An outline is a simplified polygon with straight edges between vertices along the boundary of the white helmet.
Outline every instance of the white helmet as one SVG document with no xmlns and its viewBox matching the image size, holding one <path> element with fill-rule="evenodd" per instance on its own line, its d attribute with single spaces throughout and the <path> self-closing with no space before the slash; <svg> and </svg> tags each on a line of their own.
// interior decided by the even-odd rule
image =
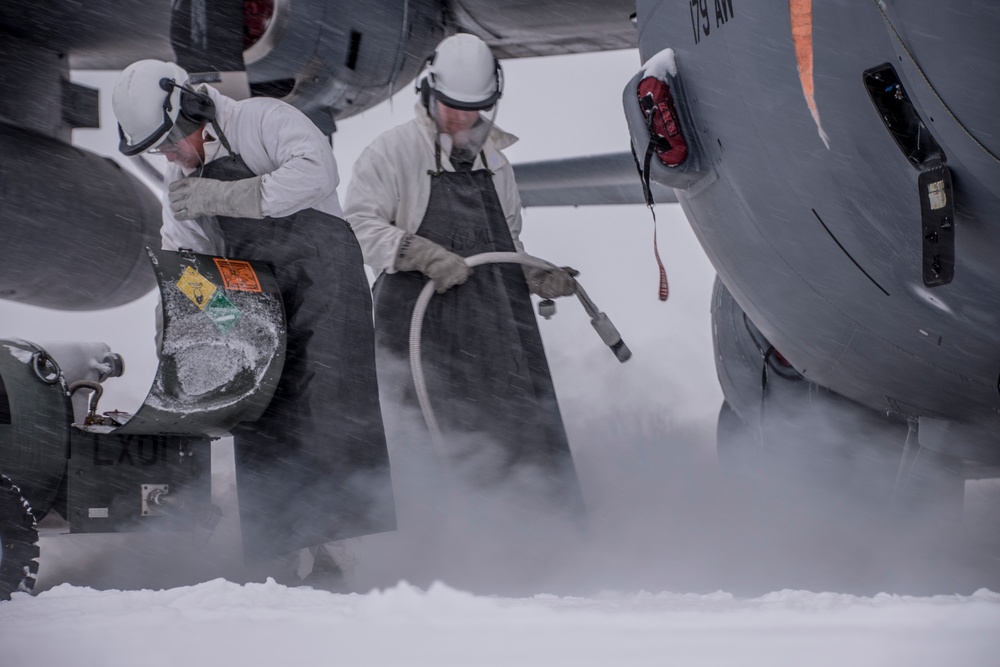
<svg viewBox="0 0 1000 667">
<path fill-rule="evenodd" d="M 164 141 L 177 120 L 181 110 L 182 86 L 187 82 L 188 74 L 184 69 L 173 63 L 147 59 L 133 63 L 123 70 L 116 81 L 112 95 L 112 106 L 118 122 L 120 140 L 119 149 L 125 155 L 135 155 L 155 147 Z"/>
<path fill-rule="evenodd" d="M 451 107 L 468 110 L 489 108 L 501 97 L 503 85 L 502 72 L 499 63 L 486 43 L 474 35 L 461 33 L 448 37 L 441 42 L 429 60 L 425 82 L 436 98 Z"/>
</svg>

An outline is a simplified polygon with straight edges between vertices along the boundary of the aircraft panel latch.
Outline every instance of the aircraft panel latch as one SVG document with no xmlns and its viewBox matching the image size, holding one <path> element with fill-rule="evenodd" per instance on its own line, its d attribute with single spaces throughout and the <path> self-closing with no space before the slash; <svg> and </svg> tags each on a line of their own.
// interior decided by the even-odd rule
<svg viewBox="0 0 1000 667">
<path fill-rule="evenodd" d="M 921 214 L 921 226 L 923 254 L 922 270 L 924 286 L 933 287 L 948 284 L 953 280 L 955 264 L 955 224 L 954 199 L 950 171 L 947 166 L 940 164 L 919 174 L 918 180 Z"/>
</svg>

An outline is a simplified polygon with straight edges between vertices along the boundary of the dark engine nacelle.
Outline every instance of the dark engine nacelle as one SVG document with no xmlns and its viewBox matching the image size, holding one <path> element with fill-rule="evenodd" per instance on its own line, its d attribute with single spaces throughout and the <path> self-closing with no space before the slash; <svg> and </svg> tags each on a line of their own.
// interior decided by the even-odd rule
<svg viewBox="0 0 1000 667">
<path fill-rule="evenodd" d="M 0 298 L 60 310 L 95 310 L 127 304 L 150 291 L 156 284 L 143 247 L 159 247 L 160 205 L 150 190 L 115 162 L 74 147 L 59 140 L 13 126 L 0 124 L 0 228 L 4 232 L 0 249 Z"/>
<path fill-rule="evenodd" d="M 334 120 L 349 117 L 381 102 L 413 80 L 437 44 L 447 33 L 441 3 L 433 0 L 388 0 L 384 2 L 311 2 L 295 3 L 279 0 L 256 3 L 271 12 L 265 29 L 245 51 L 244 56 L 252 94 L 280 98 L 298 107 L 328 134 L 334 130 Z M 253 24 L 253 14 L 246 15 Z"/>
</svg>

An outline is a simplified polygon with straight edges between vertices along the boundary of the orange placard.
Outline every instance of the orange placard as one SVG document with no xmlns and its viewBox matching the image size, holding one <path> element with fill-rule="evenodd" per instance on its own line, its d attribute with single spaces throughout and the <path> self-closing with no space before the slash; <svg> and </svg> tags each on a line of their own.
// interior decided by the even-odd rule
<svg viewBox="0 0 1000 667">
<path fill-rule="evenodd" d="M 213 258 L 218 268 L 225 288 L 231 290 L 254 292 L 262 292 L 261 286 L 257 276 L 250 263 L 244 261 Z"/>
</svg>

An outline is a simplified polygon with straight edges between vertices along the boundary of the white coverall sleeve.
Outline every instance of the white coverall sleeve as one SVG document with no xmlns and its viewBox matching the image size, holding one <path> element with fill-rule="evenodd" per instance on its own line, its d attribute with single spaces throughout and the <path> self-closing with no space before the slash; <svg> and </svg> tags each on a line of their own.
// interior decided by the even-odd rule
<svg viewBox="0 0 1000 667">
<path fill-rule="evenodd" d="M 400 189 L 397 177 L 397 164 L 385 158 L 374 147 L 369 146 L 359 157 L 354 165 L 351 180 L 345 198 L 345 215 L 351 226 L 362 249 L 365 261 L 376 273 L 383 271 L 394 274 L 397 249 L 407 232 L 392 224 L 396 221 L 400 200 Z"/>
<path fill-rule="evenodd" d="M 321 131 L 300 111 L 289 105 L 276 105 L 267 109 L 259 125 L 260 141 L 270 160 L 279 167 L 263 175 L 261 185 L 261 211 L 265 217 L 283 217 L 314 206 L 333 195 L 339 183 L 339 175 L 332 149 Z"/>
</svg>

